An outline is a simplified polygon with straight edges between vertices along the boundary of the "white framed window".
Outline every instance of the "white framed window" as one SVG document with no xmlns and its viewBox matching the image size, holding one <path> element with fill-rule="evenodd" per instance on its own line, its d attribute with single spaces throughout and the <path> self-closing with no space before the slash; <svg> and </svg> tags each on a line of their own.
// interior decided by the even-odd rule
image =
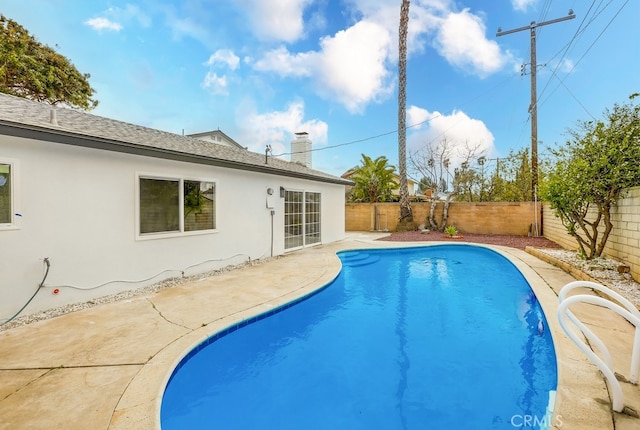
<svg viewBox="0 0 640 430">
<path fill-rule="evenodd" d="M 17 160 L 12 159 L 0 158 L 0 230 L 9 230 L 19 228 L 18 222 L 21 216 L 19 206 L 19 164 Z"/>
<path fill-rule="evenodd" d="M 138 174 L 137 182 L 137 233 L 140 238 L 163 237 L 188 234 L 205 233 L 216 231 L 216 181 L 208 179 L 204 180 L 199 179 Z"/>
<path fill-rule="evenodd" d="M 285 190 L 285 196 L 284 221 L 285 249 L 293 249 L 321 242 L 321 229 L 320 210 L 321 194 L 319 193 L 289 190 Z"/>
</svg>

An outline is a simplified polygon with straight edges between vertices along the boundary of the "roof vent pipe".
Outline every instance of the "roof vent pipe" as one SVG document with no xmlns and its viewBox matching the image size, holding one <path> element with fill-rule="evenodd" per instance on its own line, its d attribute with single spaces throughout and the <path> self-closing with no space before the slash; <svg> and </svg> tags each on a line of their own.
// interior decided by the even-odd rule
<svg viewBox="0 0 640 430">
<path fill-rule="evenodd" d="M 59 125 L 57 121 L 57 111 L 55 108 L 51 108 L 50 113 L 50 124 L 56 126 L 58 126 Z"/>
</svg>

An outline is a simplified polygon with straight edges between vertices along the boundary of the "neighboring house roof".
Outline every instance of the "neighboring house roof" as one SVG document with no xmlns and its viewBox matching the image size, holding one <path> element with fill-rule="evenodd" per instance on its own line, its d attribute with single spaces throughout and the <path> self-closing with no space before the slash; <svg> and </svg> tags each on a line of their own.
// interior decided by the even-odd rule
<svg viewBox="0 0 640 430">
<path fill-rule="evenodd" d="M 218 129 L 216 130 L 198 133 L 193 134 L 189 134 L 186 136 L 197 138 L 203 140 L 237 148 L 247 149 Z"/>
<path fill-rule="evenodd" d="M 33 139 L 120 152 L 175 160 L 257 172 L 267 173 L 345 185 L 353 185 L 350 181 L 294 163 L 270 157 L 265 164 L 265 155 L 238 148 L 234 148 L 194 138 L 162 131 L 94 115 L 68 108 L 61 108 L 5 94 L 0 93 L 0 135 L 8 135 Z"/>
</svg>

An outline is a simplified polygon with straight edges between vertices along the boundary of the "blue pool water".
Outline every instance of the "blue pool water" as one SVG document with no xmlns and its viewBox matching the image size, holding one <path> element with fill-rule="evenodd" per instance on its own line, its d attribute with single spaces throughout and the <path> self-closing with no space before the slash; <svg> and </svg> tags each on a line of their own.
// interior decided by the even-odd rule
<svg viewBox="0 0 640 430">
<path fill-rule="evenodd" d="M 427 247 L 340 252 L 343 268 L 338 277 L 324 289 L 293 304 L 218 334 L 188 354 L 174 371 L 165 390 L 161 408 L 161 429 L 385 429 L 520 429 L 527 419 L 530 429 L 549 422 L 547 408 L 551 394 L 556 389 L 557 377 L 554 347 L 543 314 L 526 280 L 513 264 L 499 254 L 483 247 L 460 245 L 440 245 Z"/>
</svg>

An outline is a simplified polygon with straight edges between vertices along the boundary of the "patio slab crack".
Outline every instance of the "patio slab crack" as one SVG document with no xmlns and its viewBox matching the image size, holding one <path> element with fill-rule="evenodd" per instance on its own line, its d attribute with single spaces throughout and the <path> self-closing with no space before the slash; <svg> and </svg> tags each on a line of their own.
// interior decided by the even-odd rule
<svg viewBox="0 0 640 430">
<path fill-rule="evenodd" d="M 191 331 L 194 329 L 192 328 L 184 325 L 173 321 L 164 316 L 162 312 L 157 308 L 155 304 L 150 298 L 146 297 L 145 299 L 150 303 L 153 309 L 157 312 L 159 316 L 167 322 L 174 325 L 184 328 Z"/>
<path fill-rule="evenodd" d="M 56 368 L 47 368 L 43 369 L 25 369 L 28 370 L 48 370 L 37 377 L 32 379 L 23 385 L 19 387 L 5 396 L 0 401 L 3 401 L 9 398 L 13 395 L 23 390 L 44 377 Z M 26 370 L 24 369 L 0 369 L 1 370 Z"/>
</svg>

